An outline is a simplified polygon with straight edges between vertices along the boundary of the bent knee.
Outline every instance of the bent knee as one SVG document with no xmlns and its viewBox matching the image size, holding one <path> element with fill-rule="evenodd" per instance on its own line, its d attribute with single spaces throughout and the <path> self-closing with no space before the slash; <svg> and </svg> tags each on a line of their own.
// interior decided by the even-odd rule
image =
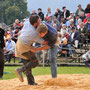
<svg viewBox="0 0 90 90">
<path fill-rule="evenodd" d="M 34 60 L 33 62 L 32 60 L 32 68 L 33 68 L 39 65 L 39 64 L 38 60 Z"/>
</svg>

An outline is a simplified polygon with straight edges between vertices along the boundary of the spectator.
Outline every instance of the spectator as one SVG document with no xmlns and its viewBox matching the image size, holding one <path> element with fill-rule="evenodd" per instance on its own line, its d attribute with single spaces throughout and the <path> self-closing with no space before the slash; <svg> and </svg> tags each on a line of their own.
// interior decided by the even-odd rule
<svg viewBox="0 0 90 90">
<path fill-rule="evenodd" d="M 15 21 L 16 25 L 16 27 L 20 27 L 21 26 L 19 20 L 20 19 L 16 19 Z"/>
<path fill-rule="evenodd" d="M 73 13 L 74 12 L 70 12 L 70 16 L 66 19 L 68 20 L 73 19 L 73 21 L 75 21 L 75 17 Z"/>
<path fill-rule="evenodd" d="M 57 30 L 57 31 L 61 30 L 59 29 L 60 23 L 59 22 L 55 17 L 54 15 L 54 19 L 52 25 L 53 23 L 53 25 Z"/>
<path fill-rule="evenodd" d="M 79 3 L 78 8 L 76 11 L 76 17 L 77 15 L 81 16 L 81 13 L 84 12 L 84 8 L 83 10 L 81 4 L 80 5 Z"/>
<path fill-rule="evenodd" d="M 31 14 L 32 15 L 37 15 L 36 10 L 33 10 Z"/>
<path fill-rule="evenodd" d="M 13 32 L 11 27 L 8 28 L 9 32 L 8 32 L 12 40 L 13 36 Z"/>
<path fill-rule="evenodd" d="M 19 29 L 22 30 L 23 26 L 23 22 L 20 22 L 20 26 Z"/>
<path fill-rule="evenodd" d="M 82 21 L 80 24 L 80 28 L 78 30 L 80 33 L 80 42 L 84 44 L 87 37 L 87 35 L 88 31 L 84 25 L 84 23 Z"/>
<path fill-rule="evenodd" d="M 89 3 L 85 9 L 85 14 L 86 14 L 90 13 L 90 5 Z"/>
<path fill-rule="evenodd" d="M 13 39 L 15 43 L 17 42 L 19 30 L 19 27 L 16 27 L 13 35 Z"/>
<path fill-rule="evenodd" d="M 62 36 L 64 35 L 64 31 L 66 31 L 68 34 L 68 30 L 65 24 L 63 24 L 61 29 L 60 32 Z"/>
<path fill-rule="evenodd" d="M 80 35 L 79 31 L 77 31 L 75 27 L 73 27 L 71 28 L 72 32 L 70 35 L 71 39 L 71 43 L 75 45 L 76 48 L 78 48 L 79 41 L 80 37 Z"/>
<path fill-rule="evenodd" d="M 15 43 L 12 39 L 11 41 L 11 37 L 8 37 L 8 41 L 6 43 L 6 52 L 5 50 L 6 61 L 8 61 L 10 63 L 11 58 L 13 53 L 15 53 Z"/>
<path fill-rule="evenodd" d="M 46 18 L 46 22 L 52 25 L 52 21 L 51 21 L 50 17 L 47 16 Z"/>
<path fill-rule="evenodd" d="M 70 15 L 70 11 L 66 9 L 65 5 L 62 9 L 63 9 L 63 13 L 62 14 L 65 20 L 66 19 L 67 21 L 67 17 L 71 16 Z"/>
<path fill-rule="evenodd" d="M 86 18 L 84 14 L 84 12 L 82 12 L 80 18 L 82 21 Z"/>
<path fill-rule="evenodd" d="M 90 43 L 90 18 L 87 18 L 86 28 L 88 31 L 88 36 L 87 34 L 88 37 Z"/>
<path fill-rule="evenodd" d="M 69 35 L 65 30 L 63 36 L 63 37 L 60 38 L 61 42 L 60 46 L 62 50 L 62 48 L 68 48 L 67 52 L 68 50 L 69 52 L 68 51 L 69 56 L 73 56 L 72 55 L 71 43 L 71 39 Z"/>
<path fill-rule="evenodd" d="M 78 19 L 78 25 L 76 25 L 76 28 L 79 29 L 80 27 L 80 23 L 82 23 L 82 20 L 80 19 Z"/>
<path fill-rule="evenodd" d="M 57 19 L 59 22 L 61 20 L 62 12 L 59 8 L 57 8 L 55 14 L 54 15 Z"/>
<path fill-rule="evenodd" d="M 38 8 L 38 14 L 43 22 L 44 19 L 44 15 L 41 8 Z"/>
<path fill-rule="evenodd" d="M 90 18 L 90 13 L 88 13 L 87 15 L 86 13 L 86 17 L 83 22 L 83 23 L 87 23 L 87 19 Z"/>
<path fill-rule="evenodd" d="M 62 16 L 61 15 L 61 19 L 60 24 L 62 21 L 64 25 L 66 22 L 65 18 Z"/>
<path fill-rule="evenodd" d="M 79 15 L 76 15 L 75 20 L 75 24 L 77 27 L 78 23 L 79 18 L 80 19 Z"/>
<path fill-rule="evenodd" d="M 16 26 L 17 27 L 16 23 L 13 23 L 12 30 L 15 30 Z"/>
<path fill-rule="evenodd" d="M 82 59 L 85 63 L 86 68 L 87 67 L 90 67 L 89 63 L 90 65 L 90 48 L 88 52 L 86 52 L 83 56 L 82 54 Z"/>
<path fill-rule="evenodd" d="M 46 17 L 50 17 L 51 22 L 53 19 L 53 15 L 51 11 L 51 8 L 49 6 L 47 9 Z"/>
</svg>

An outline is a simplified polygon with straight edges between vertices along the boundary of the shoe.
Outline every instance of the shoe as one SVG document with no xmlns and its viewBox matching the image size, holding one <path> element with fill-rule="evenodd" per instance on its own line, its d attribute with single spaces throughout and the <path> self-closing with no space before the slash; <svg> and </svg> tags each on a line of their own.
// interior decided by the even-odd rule
<svg viewBox="0 0 90 90">
<path fill-rule="evenodd" d="M 22 72 L 20 68 L 19 68 L 15 70 L 15 72 L 21 82 L 25 81 L 23 79 Z"/>
<path fill-rule="evenodd" d="M 31 85 L 38 85 L 38 83 L 34 83 L 32 84 L 28 84 Z"/>
<path fill-rule="evenodd" d="M 2 75 L 1 77 L 0 75 L 0 79 L 3 79 Z"/>
</svg>

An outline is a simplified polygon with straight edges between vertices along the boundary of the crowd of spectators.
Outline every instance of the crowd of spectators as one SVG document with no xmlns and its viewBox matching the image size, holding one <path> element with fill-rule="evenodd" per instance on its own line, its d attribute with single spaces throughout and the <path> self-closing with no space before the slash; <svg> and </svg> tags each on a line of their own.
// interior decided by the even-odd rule
<svg viewBox="0 0 90 90">
<path fill-rule="evenodd" d="M 60 35 L 59 35 L 61 43 L 60 45 L 61 49 L 63 47 L 69 48 L 69 53 L 72 57 L 72 49 L 71 51 L 72 44 L 75 48 L 79 48 L 79 43 L 82 43 L 82 45 L 86 43 L 86 41 L 90 42 L 90 4 L 87 5 L 85 9 L 84 10 L 80 4 L 79 4 L 75 13 L 74 13 L 66 8 L 65 6 L 61 8 L 63 9 L 61 10 L 58 8 L 57 8 L 55 13 L 53 14 L 50 7 L 47 8 L 47 12 L 48 13 L 44 14 L 41 8 L 38 8 L 38 12 L 37 14 L 35 10 L 32 11 L 31 15 L 39 15 L 41 19 L 41 21 L 42 21 L 46 22 L 50 24 L 54 27 L 56 28 L 57 32 L 59 32 Z M 15 49 L 15 45 L 11 43 L 13 42 L 11 41 L 15 41 L 13 43 L 15 42 L 16 44 L 17 40 L 17 39 L 22 29 L 24 24 L 24 20 L 20 22 L 18 19 L 16 19 L 12 26 L 7 29 L 9 30 L 5 32 L 5 37 L 7 41 L 7 50 L 4 52 L 10 54 L 14 53 L 9 52 L 13 46 L 14 49 L 13 50 Z M 67 42 L 64 42 L 65 41 Z M 10 60 L 9 61 L 10 63 Z"/>
</svg>

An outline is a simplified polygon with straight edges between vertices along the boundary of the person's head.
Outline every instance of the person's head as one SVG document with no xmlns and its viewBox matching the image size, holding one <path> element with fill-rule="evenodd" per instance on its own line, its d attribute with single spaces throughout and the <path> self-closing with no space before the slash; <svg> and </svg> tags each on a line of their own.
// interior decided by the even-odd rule
<svg viewBox="0 0 90 90">
<path fill-rule="evenodd" d="M 72 11 L 71 13 L 70 11 L 70 16 L 74 16 Z"/>
<path fill-rule="evenodd" d="M 32 13 L 35 14 L 36 14 L 36 10 L 33 10 Z"/>
<path fill-rule="evenodd" d="M 84 27 L 84 23 L 82 21 L 80 24 L 80 28 L 83 28 Z"/>
<path fill-rule="evenodd" d="M 74 27 L 71 28 L 72 32 L 73 32 L 77 29 Z"/>
<path fill-rule="evenodd" d="M 51 18 L 48 16 L 47 15 L 46 20 L 47 22 L 51 22 Z"/>
<path fill-rule="evenodd" d="M 63 16 L 61 16 L 61 21 L 64 21 L 65 20 Z"/>
<path fill-rule="evenodd" d="M 62 27 L 65 31 L 66 28 L 66 25 L 64 24 L 63 23 Z"/>
<path fill-rule="evenodd" d="M 48 12 L 51 12 L 51 10 L 49 6 L 47 9 Z"/>
<path fill-rule="evenodd" d="M 17 26 L 16 23 L 13 23 L 13 27 L 15 28 Z"/>
<path fill-rule="evenodd" d="M 40 23 L 37 28 L 36 30 L 38 34 L 40 37 L 44 37 L 48 31 L 48 27 L 43 23 Z"/>
<path fill-rule="evenodd" d="M 17 27 L 16 26 L 15 31 L 18 31 L 19 29 L 19 27 Z"/>
<path fill-rule="evenodd" d="M 40 8 L 38 8 L 38 13 L 42 12 L 42 9 Z"/>
<path fill-rule="evenodd" d="M 10 27 L 8 28 L 9 32 L 12 32 L 12 28 Z"/>
<path fill-rule="evenodd" d="M 16 19 L 15 22 L 17 24 L 19 24 L 19 19 Z"/>
<path fill-rule="evenodd" d="M 60 10 L 58 7 L 56 10 L 57 14 Z"/>
<path fill-rule="evenodd" d="M 62 9 L 65 13 L 66 10 L 66 7 L 64 7 L 66 6 L 62 7 Z"/>
<path fill-rule="evenodd" d="M 90 18 L 90 13 L 88 13 L 87 15 L 86 13 L 86 18 Z"/>
<path fill-rule="evenodd" d="M 78 9 L 81 9 L 82 8 L 80 3 L 78 6 Z"/>
<path fill-rule="evenodd" d="M 20 25 L 23 26 L 23 22 L 20 22 Z"/>
<path fill-rule="evenodd" d="M 31 24 L 32 25 L 36 28 L 40 23 L 41 20 L 39 16 L 37 15 L 32 15 L 31 17 L 30 15 L 29 21 Z"/>
<path fill-rule="evenodd" d="M 84 11 L 83 13 L 82 11 L 80 16 L 83 17 L 84 17 Z"/>
<path fill-rule="evenodd" d="M 83 21 L 81 19 L 78 19 L 78 24 L 79 24 Z"/>
<path fill-rule="evenodd" d="M 86 8 L 89 9 L 90 9 L 90 4 L 88 4 Z"/>
<path fill-rule="evenodd" d="M 74 27 L 74 23 L 70 23 L 70 27 Z"/>
<path fill-rule="evenodd" d="M 90 16 L 88 19 L 87 17 L 87 22 L 90 23 Z"/>
<path fill-rule="evenodd" d="M 11 40 L 11 37 L 8 37 L 8 42 L 12 41 Z"/>
<path fill-rule="evenodd" d="M 79 19 L 79 15 L 76 15 L 76 19 L 78 20 Z"/>
<path fill-rule="evenodd" d="M 57 26 L 54 22 L 53 27 L 57 28 Z"/>
</svg>

